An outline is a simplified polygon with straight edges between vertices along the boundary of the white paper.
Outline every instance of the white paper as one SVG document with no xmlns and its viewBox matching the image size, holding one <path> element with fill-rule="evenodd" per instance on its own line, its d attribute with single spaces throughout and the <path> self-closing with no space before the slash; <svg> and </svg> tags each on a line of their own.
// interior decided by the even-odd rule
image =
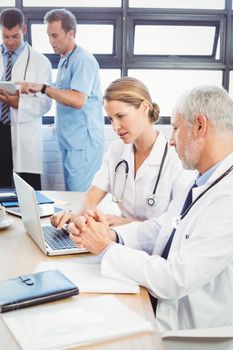
<svg viewBox="0 0 233 350">
<path fill-rule="evenodd" d="M 3 319 L 13 334 L 23 350 L 57 350 L 66 349 L 77 346 L 99 342 L 108 339 L 112 339 L 143 332 L 151 332 L 154 330 L 152 324 L 136 314 L 118 300 L 113 296 L 101 296 L 82 300 L 77 296 L 69 299 L 65 302 L 47 304 L 40 306 L 36 306 L 2 314 Z"/>
<path fill-rule="evenodd" d="M 106 277 L 101 275 L 101 268 L 100 264 L 93 264 L 79 263 L 77 260 L 77 263 L 65 261 L 52 261 L 50 262 L 39 262 L 34 271 L 34 272 L 38 272 L 47 270 L 52 269 L 58 269 L 71 280 L 74 284 L 78 286 L 80 293 L 139 293 L 140 289 L 138 284 L 132 282 L 132 283 L 114 279 Z"/>
</svg>

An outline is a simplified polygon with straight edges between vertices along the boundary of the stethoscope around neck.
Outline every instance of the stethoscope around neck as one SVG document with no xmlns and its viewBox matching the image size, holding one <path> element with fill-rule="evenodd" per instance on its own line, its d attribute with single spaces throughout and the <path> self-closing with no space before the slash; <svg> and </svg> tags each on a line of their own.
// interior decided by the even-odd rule
<svg viewBox="0 0 233 350">
<path fill-rule="evenodd" d="M 63 80 L 66 74 L 66 72 L 68 68 L 70 59 L 77 47 L 77 45 L 75 45 L 71 52 L 68 55 L 63 62 L 60 67 L 60 73 L 57 78 L 57 81 L 56 86 L 59 87 L 60 87 L 61 83 Z"/>
<path fill-rule="evenodd" d="M 26 81 L 26 77 L 29 64 L 31 52 L 30 54 L 30 47 L 26 41 L 25 43 L 26 48 L 27 46 L 27 59 L 24 71 L 23 80 L 24 81 Z M 3 45 L 1 45 L 2 49 L 2 54 L 3 54 L 5 50 Z"/>
<path fill-rule="evenodd" d="M 115 170 L 113 186 L 112 195 L 112 201 L 116 203 L 120 203 L 122 201 L 125 191 L 129 170 L 129 166 L 127 161 L 123 159 L 116 165 Z M 162 170 L 164 165 L 168 150 L 168 142 L 166 142 L 159 170 L 154 187 L 152 194 L 148 197 L 146 201 L 148 206 L 152 207 L 156 205 L 157 203 L 156 193 L 161 176 Z M 118 171 L 121 166 L 123 166 L 125 175 L 124 184 L 122 187 L 122 191 L 120 195 L 117 197 L 115 191 L 116 180 L 117 174 Z"/>
<path fill-rule="evenodd" d="M 182 220 L 184 219 L 190 210 L 199 199 L 207 192 L 219 182 L 230 173 L 233 169 L 233 165 L 232 165 L 221 175 L 211 184 L 201 193 L 197 197 L 184 212 L 182 215 L 177 216 L 173 218 L 173 228 L 177 229 L 177 228 L 181 221 Z"/>
</svg>

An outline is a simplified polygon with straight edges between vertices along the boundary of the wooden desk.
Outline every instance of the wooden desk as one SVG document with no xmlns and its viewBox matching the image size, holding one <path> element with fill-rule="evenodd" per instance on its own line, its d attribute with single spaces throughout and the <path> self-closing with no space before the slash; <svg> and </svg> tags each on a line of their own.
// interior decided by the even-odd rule
<svg viewBox="0 0 233 350">
<path fill-rule="evenodd" d="M 96 258 L 91 254 L 83 254 L 58 257 L 46 257 L 33 241 L 26 233 L 23 227 L 21 219 L 8 214 L 9 218 L 13 220 L 13 224 L 7 228 L 0 230 L 0 280 L 15 277 L 22 274 L 31 274 L 38 262 L 65 259 L 74 260 L 79 263 L 94 262 Z M 120 350 L 118 349 L 133 350 L 141 349 L 150 350 L 163 350 L 161 339 L 159 334 L 156 330 L 154 333 L 145 333 L 116 340 L 107 341 L 90 346 L 83 346 L 82 349 L 99 350 Z M 147 291 L 142 287 L 139 295 L 115 295 L 122 302 L 146 319 L 154 323 L 154 316 Z M 1 344 L 0 348 L 6 350 L 17 350 L 21 349 L 0 317 L 0 334 Z M 82 194 L 67 192 L 51 192 L 43 192 L 55 200 L 63 200 L 73 204 L 82 197 Z M 80 294 L 77 298 L 90 298 L 97 295 Z M 64 207 L 70 208 L 72 204 L 68 204 Z M 101 207 L 104 208 L 105 204 Z"/>
</svg>

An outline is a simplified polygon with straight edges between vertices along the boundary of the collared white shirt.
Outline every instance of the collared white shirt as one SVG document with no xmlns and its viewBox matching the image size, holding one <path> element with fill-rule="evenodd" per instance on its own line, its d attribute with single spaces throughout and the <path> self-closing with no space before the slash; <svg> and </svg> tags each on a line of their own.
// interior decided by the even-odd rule
<svg viewBox="0 0 233 350">
<path fill-rule="evenodd" d="M 160 167 L 167 140 L 160 131 L 157 138 L 148 157 L 139 168 L 135 178 L 134 173 L 134 153 L 133 144 L 129 144 L 125 145 L 122 140 L 113 141 L 110 145 L 108 150 L 105 155 L 101 168 L 94 177 L 92 184 L 106 192 L 113 194 L 113 188 L 116 193 L 118 190 L 117 186 L 124 186 L 126 179 L 126 184 L 121 203 L 118 204 L 123 217 L 130 217 L 136 220 L 143 221 L 153 217 L 158 217 L 166 211 L 170 202 L 176 194 L 186 187 L 186 186 L 194 176 L 195 172 L 184 170 L 178 157 L 173 148 L 169 146 L 167 154 L 159 182 L 156 193 L 156 200 L 157 202 L 155 206 L 149 206 L 147 202 L 148 197 L 152 195 Z M 115 171 L 116 166 L 124 159 L 128 162 L 129 170 L 127 181 L 124 167 L 121 171 Z M 116 185 L 114 189 L 114 180 Z"/>
</svg>

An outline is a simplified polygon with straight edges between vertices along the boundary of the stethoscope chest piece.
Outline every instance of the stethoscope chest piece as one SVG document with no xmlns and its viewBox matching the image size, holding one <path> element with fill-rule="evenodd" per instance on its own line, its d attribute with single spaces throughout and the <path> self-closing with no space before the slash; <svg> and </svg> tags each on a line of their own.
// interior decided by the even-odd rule
<svg viewBox="0 0 233 350">
<path fill-rule="evenodd" d="M 155 206 L 157 203 L 157 199 L 155 195 L 152 195 L 147 198 L 147 202 L 150 207 Z"/>
</svg>

